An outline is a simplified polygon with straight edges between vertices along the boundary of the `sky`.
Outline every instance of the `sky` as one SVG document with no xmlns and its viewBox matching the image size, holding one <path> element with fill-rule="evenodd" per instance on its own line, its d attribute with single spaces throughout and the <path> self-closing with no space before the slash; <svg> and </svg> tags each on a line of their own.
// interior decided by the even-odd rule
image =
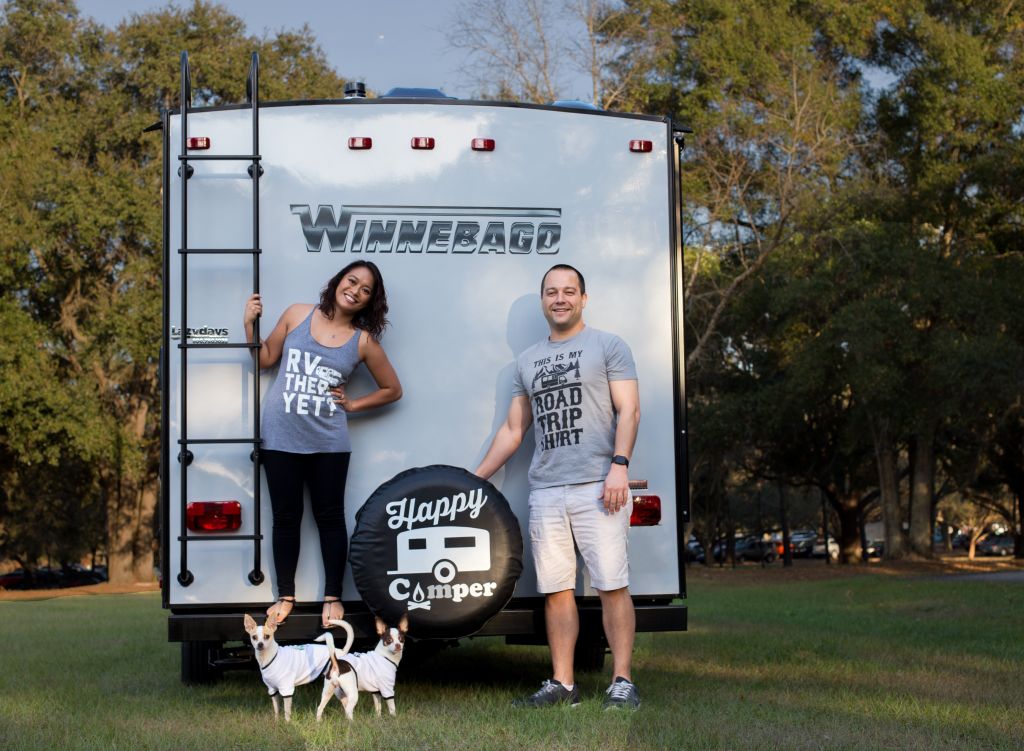
<svg viewBox="0 0 1024 751">
<path fill-rule="evenodd" d="M 441 88 L 447 95 L 471 99 L 478 89 L 471 78 L 458 71 L 465 62 L 465 52 L 450 47 L 446 30 L 458 8 L 457 0 L 219 0 L 219 4 L 244 20 L 251 35 L 259 36 L 285 29 L 296 29 L 308 22 L 333 68 L 346 80 L 360 80 L 379 93 L 396 86 Z M 129 15 L 160 9 L 169 4 L 168 0 L 76 0 L 81 14 L 112 28 Z M 175 0 L 172 5 L 188 6 L 192 0 Z M 572 86 L 586 92 L 587 86 L 578 87 L 574 81 Z"/>
</svg>

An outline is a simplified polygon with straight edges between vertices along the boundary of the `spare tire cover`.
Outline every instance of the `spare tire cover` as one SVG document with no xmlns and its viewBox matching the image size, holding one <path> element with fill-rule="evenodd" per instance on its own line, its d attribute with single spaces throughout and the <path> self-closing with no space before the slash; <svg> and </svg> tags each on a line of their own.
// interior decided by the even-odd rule
<svg viewBox="0 0 1024 751">
<path fill-rule="evenodd" d="M 356 527 L 350 542 L 349 561 L 358 591 L 371 611 L 392 625 L 408 612 L 410 635 L 419 638 L 457 638 L 475 633 L 510 600 L 522 567 L 523 544 L 519 524 L 506 499 L 492 484 L 463 469 L 444 465 L 407 469 L 379 487 L 356 514 Z"/>
</svg>

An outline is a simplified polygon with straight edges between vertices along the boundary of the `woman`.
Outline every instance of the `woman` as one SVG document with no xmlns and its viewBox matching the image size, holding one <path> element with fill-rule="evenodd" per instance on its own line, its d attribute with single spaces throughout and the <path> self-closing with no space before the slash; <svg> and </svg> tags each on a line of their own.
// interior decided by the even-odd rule
<svg viewBox="0 0 1024 751">
<path fill-rule="evenodd" d="M 265 400 L 260 453 L 273 509 L 273 552 L 279 598 L 266 612 L 283 623 L 295 604 L 295 573 L 299 552 L 304 485 L 309 488 L 312 510 L 318 527 L 325 577 L 322 624 L 327 629 L 329 619 L 342 619 L 344 612 L 341 598 L 348 539 L 344 508 L 344 493 L 351 449 L 346 414 L 382 406 L 402 397 L 400 381 L 378 340 L 386 327 L 388 307 L 381 273 L 375 263 L 355 260 L 330 279 L 321 294 L 319 304 L 292 304 L 285 312 L 259 349 L 259 367 L 265 369 L 281 361 L 279 372 Z M 355 399 L 347 395 L 344 384 L 358 363 L 364 362 L 377 385 L 377 390 Z M 262 313 L 261 295 L 253 294 L 246 303 L 243 317 L 247 340 L 252 343 L 254 322 Z"/>
</svg>

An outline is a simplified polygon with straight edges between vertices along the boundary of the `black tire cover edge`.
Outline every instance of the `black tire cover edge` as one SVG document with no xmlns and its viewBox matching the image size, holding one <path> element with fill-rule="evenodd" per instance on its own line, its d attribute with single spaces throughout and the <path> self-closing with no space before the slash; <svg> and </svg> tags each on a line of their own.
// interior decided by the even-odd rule
<svg viewBox="0 0 1024 751">
<path fill-rule="evenodd" d="M 396 624 L 403 613 L 408 613 L 410 634 L 416 638 L 457 638 L 473 634 L 510 601 L 522 568 L 523 543 L 519 524 L 506 499 L 491 483 L 463 469 L 443 464 L 405 470 L 377 488 L 358 511 L 349 551 L 349 560 L 358 591 L 370 610 L 390 624 Z"/>
</svg>

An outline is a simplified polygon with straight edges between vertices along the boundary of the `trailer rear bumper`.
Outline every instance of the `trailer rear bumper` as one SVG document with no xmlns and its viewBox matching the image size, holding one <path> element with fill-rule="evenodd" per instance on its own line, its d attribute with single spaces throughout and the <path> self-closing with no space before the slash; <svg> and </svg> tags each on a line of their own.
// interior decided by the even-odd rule
<svg viewBox="0 0 1024 751">
<path fill-rule="evenodd" d="M 168 641 L 173 642 L 214 642 L 246 640 L 242 622 L 243 614 L 248 612 L 259 618 L 263 609 L 225 608 L 217 612 L 171 611 L 168 622 Z M 545 633 L 543 599 L 526 603 L 515 602 L 488 621 L 474 636 L 511 636 L 510 641 L 532 641 L 530 637 L 544 639 Z M 687 627 L 687 607 L 682 603 L 636 601 L 635 605 L 637 632 L 685 631 Z M 308 641 L 321 633 L 320 612 L 300 612 L 298 607 L 277 631 L 279 641 Z M 373 615 L 368 612 L 346 612 L 346 619 L 352 626 L 357 638 L 376 639 Z M 578 604 L 581 628 L 591 627 L 600 628 L 601 612 L 599 601 L 587 599 Z"/>
</svg>

